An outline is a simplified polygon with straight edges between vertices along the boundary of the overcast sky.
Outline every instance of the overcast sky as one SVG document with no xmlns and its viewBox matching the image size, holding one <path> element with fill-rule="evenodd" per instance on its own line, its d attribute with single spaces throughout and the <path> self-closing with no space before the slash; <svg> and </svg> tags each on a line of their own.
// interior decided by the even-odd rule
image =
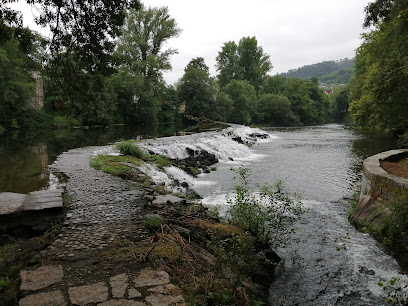
<svg viewBox="0 0 408 306">
<path fill-rule="evenodd" d="M 255 36 L 265 53 L 269 54 L 273 66 L 272 75 L 303 66 L 329 60 L 335 60 L 354 57 L 355 49 L 361 44 L 360 35 L 363 31 L 364 7 L 371 1 L 367 0 L 248 0 L 208 0 L 204 1 L 186 0 L 141 0 L 147 6 L 157 7 L 168 6 L 171 17 L 175 18 L 182 32 L 178 37 L 170 40 L 167 45 L 178 50 L 178 54 L 172 56 L 171 61 L 173 69 L 165 74 L 166 80 L 170 85 L 182 77 L 185 67 L 192 58 L 203 57 L 210 68 L 210 74 L 215 75 L 215 58 L 225 42 L 230 41 L 238 41 L 245 36 Z M 32 13 L 29 11 L 24 14 L 27 20 L 26 25 L 33 26 L 29 20 Z"/>
</svg>

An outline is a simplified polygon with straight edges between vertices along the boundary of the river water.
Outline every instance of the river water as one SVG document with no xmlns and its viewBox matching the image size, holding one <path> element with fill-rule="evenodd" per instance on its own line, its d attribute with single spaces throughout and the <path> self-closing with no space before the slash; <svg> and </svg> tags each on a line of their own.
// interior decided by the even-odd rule
<svg viewBox="0 0 408 306">
<path fill-rule="evenodd" d="M 220 163 L 216 171 L 201 177 L 202 182 L 217 182 L 213 185 L 198 184 L 197 189 L 204 198 L 203 202 L 209 205 L 225 204 L 225 194 L 232 191 L 231 179 L 233 175 L 229 168 L 241 165 L 250 169 L 252 173 L 252 181 L 261 184 L 265 183 L 272 184 L 278 179 L 283 180 L 288 189 L 299 194 L 307 211 L 296 226 L 298 230 L 295 237 L 299 241 L 277 251 L 284 260 L 284 265 L 279 268 L 278 277 L 270 289 L 270 305 L 385 305 L 386 295 L 378 284 L 398 275 L 399 267 L 395 260 L 386 254 L 382 250 L 371 237 L 355 230 L 349 223 L 347 219 L 350 207 L 345 198 L 350 198 L 357 191 L 361 178 L 361 166 L 363 159 L 376 153 L 394 148 L 395 144 L 387 138 L 364 135 L 345 129 L 339 125 L 325 125 L 325 126 L 283 129 L 266 129 L 272 138 L 268 141 L 262 141 L 251 147 L 251 155 L 245 160 Z"/>
<path fill-rule="evenodd" d="M 176 158 L 187 158 L 186 147 L 212 152 L 220 159 L 210 174 L 202 174 L 195 180 L 173 166 L 166 169 L 170 176 L 186 182 L 203 197 L 203 203 L 211 207 L 218 206 L 221 213 L 227 212 L 226 196 L 233 191 L 234 185 L 232 168 L 242 166 L 250 168 L 252 185 L 272 184 L 278 179 L 283 180 L 289 191 L 300 195 L 307 210 L 296 225 L 297 230 L 292 245 L 276 250 L 285 262 L 278 270 L 278 276 L 270 289 L 270 305 L 386 305 L 387 294 L 376 284 L 385 283 L 393 277 L 401 277 L 404 282 L 406 278 L 398 274 L 399 268 L 394 259 L 386 254 L 369 235 L 356 231 L 347 220 L 350 207 L 346 199 L 352 197 L 357 190 L 361 180 L 361 164 L 365 157 L 394 148 L 396 143 L 387 138 L 357 133 L 346 129 L 342 125 L 331 125 L 296 128 L 264 129 L 271 138 L 259 140 L 249 148 L 230 139 L 235 136 L 251 139 L 250 133 L 263 131 L 242 127 L 235 127 L 222 132 L 210 132 L 182 137 L 172 137 L 144 141 L 143 146 L 150 150 Z M 82 145 L 100 145 L 123 139 L 134 137 L 141 132 L 117 132 L 113 130 L 84 135 L 78 138 L 88 140 L 81 142 L 72 135 L 62 136 L 38 143 L 30 142 L 0 142 L 0 191 L 29 192 L 41 184 L 21 183 L 25 181 L 47 180 L 46 165 L 51 163 L 62 151 Z M 163 179 L 163 172 L 157 172 L 157 180 Z M 150 169 L 152 178 L 156 178 L 154 170 Z M 166 134 L 173 135 L 174 131 Z"/>
</svg>

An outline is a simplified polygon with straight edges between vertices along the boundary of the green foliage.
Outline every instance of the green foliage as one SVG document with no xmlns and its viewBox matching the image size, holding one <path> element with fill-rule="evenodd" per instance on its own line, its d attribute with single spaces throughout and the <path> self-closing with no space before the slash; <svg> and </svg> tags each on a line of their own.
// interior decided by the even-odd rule
<svg viewBox="0 0 408 306">
<path fill-rule="evenodd" d="M 131 156 L 135 157 L 139 159 L 145 159 L 147 155 L 135 144 L 135 141 L 129 140 L 127 141 L 121 142 L 116 144 L 115 147 L 116 149 L 120 151 L 121 154 L 127 156 Z"/>
<path fill-rule="evenodd" d="M 292 110 L 296 117 L 298 117 L 300 122 L 305 125 L 313 125 L 328 122 L 332 116 L 332 110 L 327 95 L 324 94 L 323 90 L 310 80 L 308 81 L 296 78 L 291 78 L 287 80 L 284 94 L 290 101 Z"/>
<path fill-rule="evenodd" d="M 130 10 L 126 19 L 126 22 L 122 29 L 122 35 L 119 40 L 116 53 L 121 63 L 119 75 L 114 78 L 115 87 L 119 97 L 119 108 L 126 121 L 136 123 L 146 123 L 157 121 L 157 116 L 160 108 L 162 95 L 166 95 L 166 91 L 163 80 L 163 71 L 171 69 L 170 60 L 170 56 L 178 52 L 173 49 L 164 49 L 168 40 L 179 35 L 181 31 L 177 26 L 175 19 L 170 17 L 167 7 L 157 8 L 145 8 L 144 6 L 139 10 Z M 168 111 L 174 115 L 174 111 L 179 101 L 175 101 L 176 105 L 169 105 Z M 166 103 L 164 107 L 161 117 L 166 115 Z M 167 118 L 161 118 L 167 121 Z"/>
<path fill-rule="evenodd" d="M 233 102 L 233 110 L 229 117 L 229 121 L 234 123 L 247 124 L 251 123 L 255 115 L 256 109 L 256 101 L 257 101 L 255 88 L 251 84 L 246 81 L 238 80 L 233 80 L 223 88 L 223 92 L 225 92 Z"/>
<path fill-rule="evenodd" d="M 272 66 L 269 55 L 265 54 L 262 47 L 258 46 L 257 38 L 253 37 L 242 37 L 238 44 L 232 41 L 225 43 L 222 49 L 218 54 L 216 67 L 219 72 L 219 76 L 218 76 L 220 87 L 224 87 L 233 80 L 245 80 L 250 84 L 258 91 L 268 71 L 272 70 Z"/>
<path fill-rule="evenodd" d="M 12 281 L 7 277 L 3 278 L 2 276 L 0 279 L 0 292 L 3 292 L 5 290 L 10 289 L 10 288 L 12 285 Z"/>
<path fill-rule="evenodd" d="M 2 135 L 6 130 L 1 124 L 0 127 L 0 135 Z"/>
<path fill-rule="evenodd" d="M 257 110 L 258 116 L 258 122 L 272 126 L 295 126 L 299 125 L 299 120 L 294 114 L 291 108 L 291 104 L 288 98 L 283 96 L 271 94 L 266 94 L 260 97 Z"/>
<path fill-rule="evenodd" d="M 408 117 L 407 90 L 406 85 L 408 81 L 408 14 L 406 1 L 397 0 L 395 1 L 375 1 L 366 7 L 366 25 L 376 24 L 375 29 L 363 35 L 364 41 L 357 51 L 355 76 L 351 88 L 351 99 L 350 110 L 355 123 L 359 126 L 367 129 L 399 134 L 404 132 L 408 127 Z"/>
<path fill-rule="evenodd" d="M 35 84 L 29 73 L 27 64 L 28 56 L 19 49 L 19 43 L 15 38 L 0 44 L 0 69 L 2 72 L 0 75 L 0 124 L 6 128 L 17 129 L 21 123 L 21 118 L 24 112 L 29 106 L 29 98 L 33 95 Z"/>
<path fill-rule="evenodd" d="M 76 120 L 72 118 L 70 118 L 66 116 L 55 116 L 53 119 L 52 125 L 57 128 L 65 128 L 74 127 L 79 125 L 79 122 Z"/>
<path fill-rule="evenodd" d="M 289 235 L 295 231 L 293 226 L 303 212 L 300 201 L 296 196 L 288 194 L 284 189 L 281 181 L 279 181 L 273 186 L 265 186 L 261 188 L 258 193 L 253 193 L 249 188 L 249 170 L 241 167 L 235 171 L 241 184 L 235 186 L 235 195 L 227 201 L 231 206 L 229 212 L 231 216 L 231 222 L 254 234 L 259 240 L 275 248 L 283 246 L 290 242 Z"/>
</svg>

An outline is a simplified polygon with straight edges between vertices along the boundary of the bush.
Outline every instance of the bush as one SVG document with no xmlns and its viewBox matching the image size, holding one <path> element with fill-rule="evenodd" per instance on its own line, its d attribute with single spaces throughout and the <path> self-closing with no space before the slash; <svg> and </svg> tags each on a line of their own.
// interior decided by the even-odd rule
<svg viewBox="0 0 408 306">
<path fill-rule="evenodd" d="M 240 184 L 235 187 L 235 195 L 227 200 L 231 206 L 229 211 L 231 218 L 231 222 L 254 234 L 262 242 L 270 245 L 275 248 L 284 246 L 289 243 L 288 235 L 294 232 L 293 224 L 298 220 L 303 211 L 300 199 L 294 195 L 291 195 L 284 190 L 282 182 L 278 181 L 274 186 L 270 186 L 266 185 L 257 192 L 250 192 L 249 187 L 249 170 L 241 167 L 237 170 L 233 170 L 239 175 Z"/>
<path fill-rule="evenodd" d="M 116 144 L 115 147 L 118 151 L 119 150 L 122 155 L 132 156 L 141 159 L 145 159 L 147 158 L 145 153 L 134 143 L 134 141 L 129 140 L 127 141 L 121 142 Z"/>
<path fill-rule="evenodd" d="M 2 135 L 6 130 L 1 124 L 0 127 L 0 135 Z"/>
</svg>

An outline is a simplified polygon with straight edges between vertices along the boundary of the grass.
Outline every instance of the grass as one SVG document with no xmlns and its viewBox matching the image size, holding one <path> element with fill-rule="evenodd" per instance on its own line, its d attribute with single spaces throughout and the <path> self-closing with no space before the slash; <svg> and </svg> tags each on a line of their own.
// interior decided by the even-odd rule
<svg viewBox="0 0 408 306">
<path fill-rule="evenodd" d="M 139 159 L 147 159 L 148 155 L 143 152 L 135 143 L 135 141 L 129 140 L 128 141 L 124 141 L 116 144 L 115 147 L 118 151 L 119 150 L 122 155 L 131 156 L 135 157 Z"/>
<path fill-rule="evenodd" d="M 132 176 L 132 170 L 130 166 L 125 164 L 128 163 L 136 166 L 140 166 L 141 160 L 135 157 L 131 156 L 115 156 L 103 155 L 99 155 L 91 159 L 90 165 L 94 168 L 105 172 L 114 175 L 124 178 L 128 178 Z"/>
</svg>

